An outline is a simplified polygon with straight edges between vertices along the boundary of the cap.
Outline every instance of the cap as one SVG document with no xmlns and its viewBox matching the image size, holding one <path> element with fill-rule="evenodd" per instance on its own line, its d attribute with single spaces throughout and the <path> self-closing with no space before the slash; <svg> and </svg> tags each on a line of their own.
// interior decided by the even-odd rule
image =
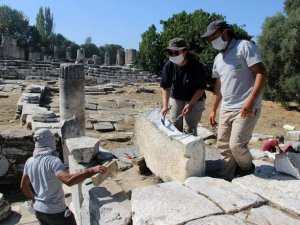
<svg viewBox="0 0 300 225">
<path fill-rule="evenodd" d="M 224 29 L 228 29 L 230 28 L 226 21 L 216 20 L 218 21 L 214 21 L 209 24 L 206 31 L 201 37 L 203 38 L 208 37 L 210 36 L 218 30 Z"/>
<path fill-rule="evenodd" d="M 168 47 L 163 50 L 173 50 L 178 51 L 188 48 L 187 42 L 182 38 L 177 38 L 179 37 L 172 39 L 169 41 L 169 43 Z"/>
</svg>

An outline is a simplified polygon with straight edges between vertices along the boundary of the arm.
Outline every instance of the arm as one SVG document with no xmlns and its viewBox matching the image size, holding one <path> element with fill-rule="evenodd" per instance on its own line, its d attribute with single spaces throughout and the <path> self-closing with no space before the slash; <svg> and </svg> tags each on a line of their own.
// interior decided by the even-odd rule
<svg viewBox="0 0 300 225">
<path fill-rule="evenodd" d="M 188 114 L 193 106 L 197 103 L 199 99 L 203 94 L 205 90 L 203 89 L 197 89 L 197 90 L 194 94 L 192 98 L 189 102 L 189 103 L 185 105 L 182 111 L 182 115 L 184 115 Z"/>
<path fill-rule="evenodd" d="M 170 94 L 170 88 L 162 88 L 162 98 L 163 106 L 161 112 L 161 113 L 164 117 L 167 113 L 169 109 L 168 107 Z"/>
<path fill-rule="evenodd" d="M 263 64 L 261 63 L 257 63 L 250 67 L 254 74 L 256 76 L 254 85 L 252 90 L 249 96 L 246 101 L 243 105 L 241 109 L 241 116 L 243 117 L 247 117 L 251 115 L 253 111 L 254 105 L 254 103 L 256 99 L 260 94 L 263 90 L 266 80 L 266 72 Z"/>
<path fill-rule="evenodd" d="M 107 170 L 108 169 L 104 166 L 98 165 L 93 167 L 85 169 L 83 171 L 71 174 L 67 171 L 62 171 L 57 174 L 57 178 L 63 183 L 69 186 L 71 186 L 79 183 L 95 174 L 99 173 L 104 174 Z"/>
<path fill-rule="evenodd" d="M 28 176 L 29 175 L 27 175 L 23 173 L 22 180 L 21 178 L 21 183 L 20 187 L 22 191 L 27 198 L 31 200 L 32 204 L 35 202 L 35 198 L 30 186 L 30 180 Z"/>
<path fill-rule="evenodd" d="M 209 121 L 212 126 L 215 127 L 217 126 L 217 123 L 215 119 L 216 118 L 216 114 L 217 110 L 222 98 L 221 91 L 221 83 L 220 78 L 217 78 L 214 89 L 213 94 L 212 104 L 211 111 L 209 117 Z"/>
</svg>

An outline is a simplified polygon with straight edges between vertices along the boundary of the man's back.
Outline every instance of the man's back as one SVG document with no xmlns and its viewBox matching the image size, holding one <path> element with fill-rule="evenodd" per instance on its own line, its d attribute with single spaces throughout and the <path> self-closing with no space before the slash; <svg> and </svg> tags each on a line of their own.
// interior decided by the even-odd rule
<svg viewBox="0 0 300 225">
<path fill-rule="evenodd" d="M 42 156 L 33 157 L 29 158 L 26 163 L 24 169 L 24 173 L 28 175 L 29 177 L 35 193 L 35 200 L 34 209 L 38 211 L 51 214 L 61 212 L 66 209 L 66 205 L 64 199 L 64 195 L 62 187 L 62 183 L 57 179 L 56 175 L 60 172 L 64 170 L 64 166 L 59 158 L 51 155 L 40 155 Z"/>
</svg>

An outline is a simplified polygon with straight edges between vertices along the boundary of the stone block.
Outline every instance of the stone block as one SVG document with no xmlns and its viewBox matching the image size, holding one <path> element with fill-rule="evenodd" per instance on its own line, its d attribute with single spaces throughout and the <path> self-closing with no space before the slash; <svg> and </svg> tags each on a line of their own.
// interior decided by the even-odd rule
<svg viewBox="0 0 300 225">
<path fill-rule="evenodd" d="M 222 179 L 218 179 L 207 177 L 200 177 L 202 178 L 194 177 L 190 177 L 185 181 L 185 185 L 200 194 L 206 196 L 215 203 L 223 210 L 227 213 L 232 213 L 240 211 L 244 209 L 252 207 L 256 207 L 265 203 L 265 200 L 256 194 L 242 188 L 239 185 L 231 183 Z"/>
<path fill-rule="evenodd" d="M 215 216 L 211 216 L 204 218 L 198 219 L 187 223 L 184 225 L 198 225 L 202 224 L 207 225 L 226 225 L 224 224 L 233 225 L 248 225 L 242 220 L 232 215 L 217 215 Z"/>
<path fill-rule="evenodd" d="M 232 183 L 237 184 L 246 189 L 257 194 L 266 199 L 271 203 L 278 207 L 295 214 L 300 215 L 300 196 L 296 194 L 296 193 L 299 188 L 299 180 L 294 179 L 290 176 L 280 173 L 276 171 L 274 165 L 264 161 L 258 160 L 254 160 L 254 164 L 256 165 L 256 169 L 254 174 L 234 179 L 233 179 Z"/>
<path fill-rule="evenodd" d="M 133 189 L 131 198 L 133 219 L 133 224 L 184 224 L 189 221 L 203 217 L 223 213 L 223 211 L 206 197 L 198 194 L 178 181 L 170 182 Z"/>
<path fill-rule="evenodd" d="M 107 167 L 107 172 L 104 174 L 97 174 L 91 177 L 92 183 L 93 181 L 94 186 L 97 186 L 101 184 L 107 177 L 111 176 L 115 173 L 116 173 L 118 169 L 118 165 L 116 160 L 111 160 L 113 161 L 103 164 L 103 165 Z"/>
<path fill-rule="evenodd" d="M 285 173 L 290 175 L 298 179 L 300 179 L 300 153 L 293 153 L 287 152 L 289 153 L 284 153 L 278 154 L 275 156 L 275 160 L 274 164 L 276 169 L 276 171 Z"/>
<path fill-rule="evenodd" d="M 246 219 L 246 222 L 257 225 L 267 224 L 274 225 L 282 225 L 280 224 L 289 225 L 293 225 L 300 224 L 300 221 L 296 219 L 291 217 L 283 212 L 275 208 L 266 205 L 258 208 L 252 208 L 249 213 L 249 214 Z"/>
<path fill-rule="evenodd" d="M 203 176 L 205 172 L 205 148 L 203 139 L 190 135 L 181 133 L 166 119 L 165 127 L 161 122 L 159 110 L 157 110 L 137 116 L 134 128 L 134 137 L 136 144 L 139 148 L 141 154 L 145 159 L 148 168 L 156 175 L 165 181 L 178 180 L 184 182 L 187 177 L 194 176 Z"/>
<path fill-rule="evenodd" d="M 100 140 L 98 138 L 94 138 L 83 136 L 82 137 L 72 138 L 67 139 L 66 141 L 66 145 L 69 151 L 74 157 L 74 158 L 77 162 L 78 163 L 90 163 L 91 161 L 95 156 L 99 150 L 99 144 Z"/>
<path fill-rule="evenodd" d="M 287 140 L 296 141 L 300 141 L 300 131 L 288 131 L 286 134 Z"/>
</svg>

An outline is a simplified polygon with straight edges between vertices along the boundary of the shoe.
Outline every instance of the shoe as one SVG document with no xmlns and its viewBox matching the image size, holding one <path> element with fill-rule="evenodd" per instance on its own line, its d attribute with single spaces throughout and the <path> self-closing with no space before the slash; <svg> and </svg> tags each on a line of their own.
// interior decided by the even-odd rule
<svg viewBox="0 0 300 225">
<path fill-rule="evenodd" d="M 234 178 L 241 177 L 252 174 L 255 172 L 255 166 L 252 162 L 251 169 L 244 171 L 246 170 L 242 170 L 238 165 L 236 168 Z"/>
</svg>

